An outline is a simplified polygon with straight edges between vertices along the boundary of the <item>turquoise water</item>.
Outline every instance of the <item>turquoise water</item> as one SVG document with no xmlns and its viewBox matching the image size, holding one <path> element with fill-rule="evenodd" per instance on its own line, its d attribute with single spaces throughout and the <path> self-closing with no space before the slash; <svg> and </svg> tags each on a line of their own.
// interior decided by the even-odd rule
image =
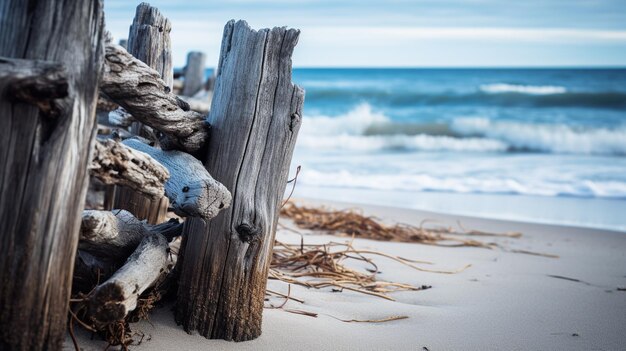
<svg viewBox="0 0 626 351">
<path fill-rule="evenodd" d="M 294 69 L 293 80 L 306 89 L 303 124 L 292 164 L 303 166 L 296 195 L 396 205 L 437 211 L 554 223 L 561 223 L 626 230 L 626 69 Z M 506 212 L 502 208 L 503 200 L 511 206 Z"/>
</svg>

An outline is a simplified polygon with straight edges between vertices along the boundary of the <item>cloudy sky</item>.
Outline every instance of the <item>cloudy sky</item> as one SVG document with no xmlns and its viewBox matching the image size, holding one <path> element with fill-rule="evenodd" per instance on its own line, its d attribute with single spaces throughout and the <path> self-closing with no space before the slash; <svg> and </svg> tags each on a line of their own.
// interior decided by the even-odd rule
<svg viewBox="0 0 626 351">
<path fill-rule="evenodd" d="M 154 0 L 149 2 L 172 21 L 172 39 L 175 67 L 183 67 L 187 51 L 195 50 L 204 51 L 208 56 L 208 66 L 214 66 L 217 62 L 223 25 L 230 19 L 246 19 L 253 28 L 280 26 L 299 28 L 302 32 L 294 56 L 295 67 L 495 67 L 528 66 L 626 66 L 626 0 L 384 0 L 373 2 L 362 0 L 276 0 L 267 2 L 251 0 L 210 1 L 206 0 Z M 116 39 L 126 38 L 138 1 L 120 0 L 104 0 L 107 26 Z"/>
</svg>

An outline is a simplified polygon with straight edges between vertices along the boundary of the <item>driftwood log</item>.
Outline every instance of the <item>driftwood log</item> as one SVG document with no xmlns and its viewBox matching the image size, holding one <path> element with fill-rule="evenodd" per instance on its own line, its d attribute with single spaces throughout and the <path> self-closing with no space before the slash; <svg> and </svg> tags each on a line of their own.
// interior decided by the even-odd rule
<svg viewBox="0 0 626 351">
<path fill-rule="evenodd" d="M 96 140 L 90 167 L 90 174 L 94 176 L 105 184 L 126 186 L 151 198 L 156 199 L 160 199 L 164 194 L 164 185 L 170 175 L 167 169 L 148 155 L 144 153 L 131 148 L 119 142 L 112 139 Z"/>
<path fill-rule="evenodd" d="M 182 223 L 175 219 L 156 225 L 148 224 L 144 221 L 140 221 L 127 211 L 123 210 L 103 211 L 88 210 L 83 211 L 80 234 L 79 248 L 74 270 L 73 292 L 90 292 L 98 283 L 107 279 L 118 270 L 146 236 L 160 234 L 169 241 L 182 234 Z M 147 265 L 153 262 L 146 262 Z"/>
<path fill-rule="evenodd" d="M 184 152 L 174 150 L 166 151 L 152 147 L 136 139 L 127 139 L 123 143 L 128 146 L 149 155 L 168 169 L 170 177 L 165 184 L 165 195 L 169 198 L 171 207 L 177 215 L 185 217 L 197 217 L 207 220 L 215 217 L 220 210 L 230 207 L 231 201 L 231 194 L 224 186 L 212 177 L 199 160 Z"/>
<path fill-rule="evenodd" d="M 187 54 L 187 63 L 184 72 L 184 78 L 182 95 L 192 97 L 203 88 L 206 56 L 203 52 L 192 51 Z"/>
<path fill-rule="evenodd" d="M 79 225 L 87 188 L 87 165 L 94 131 L 98 81 L 101 73 L 103 19 L 102 4 L 99 0 L 78 2 L 54 0 L 33 1 L 3 0 L 0 6 L 0 56 L 18 59 L 50 61 L 48 63 L 16 61 L 0 63 L 0 116 L 4 127 L 0 129 L 0 244 L 3 252 L 0 258 L 0 350 L 28 350 L 61 349 L 65 334 L 73 265 L 78 239 Z M 15 65 L 33 68 L 27 70 L 15 76 Z"/>
<path fill-rule="evenodd" d="M 208 147 L 210 151 L 205 163 L 207 170 L 233 193 L 232 209 L 223 213 L 207 223 L 193 218 L 187 220 L 184 229 L 184 250 L 176 307 L 176 319 L 187 332 L 197 331 L 205 337 L 241 341 L 256 338 L 261 334 L 261 324 L 267 276 L 280 205 L 286 185 L 289 165 L 301 121 L 304 91 L 291 82 L 291 56 L 299 35 L 299 30 L 279 28 L 254 31 L 243 21 L 231 21 L 225 25 L 214 95 L 209 118 L 213 132 Z"/>
<path fill-rule="evenodd" d="M 164 147 L 181 149 L 190 152 L 198 151 L 207 139 L 208 133 L 208 126 L 203 115 L 189 109 L 189 105 L 176 96 L 160 77 L 159 73 L 131 55 L 119 45 L 108 43 L 105 49 L 105 65 L 103 77 L 100 83 L 101 90 L 108 98 L 122 107 L 131 114 L 136 120 L 157 130 L 165 135 L 161 141 Z"/>
<path fill-rule="evenodd" d="M 83 211 L 80 234 L 79 249 L 90 253 L 96 256 L 110 258 L 114 260 L 125 260 L 138 245 L 143 238 L 149 235 L 162 234 L 169 242 L 175 237 L 180 236 L 182 232 L 182 224 L 176 219 L 156 225 L 149 224 L 134 217 L 130 212 L 123 210 L 104 211 L 90 210 Z"/>
<path fill-rule="evenodd" d="M 88 302 L 90 318 L 98 325 L 104 325 L 124 318 L 128 313 L 136 308 L 139 296 L 147 289 L 157 284 L 159 280 L 165 277 L 173 264 L 169 260 L 168 255 L 169 247 L 166 238 L 160 234 L 152 234 L 144 237 L 138 246 L 123 266 L 112 275 L 107 281 L 96 287 Z"/>
</svg>

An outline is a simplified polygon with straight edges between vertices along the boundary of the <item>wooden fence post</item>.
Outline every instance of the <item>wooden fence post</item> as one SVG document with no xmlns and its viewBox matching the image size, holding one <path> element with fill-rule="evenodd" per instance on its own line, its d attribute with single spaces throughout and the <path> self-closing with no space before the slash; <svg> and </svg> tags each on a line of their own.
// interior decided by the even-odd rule
<svg viewBox="0 0 626 351">
<path fill-rule="evenodd" d="M 225 25 L 214 96 L 209 116 L 212 129 L 205 166 L 214 178 L 226 186 L 232 193 L 231 209 L 224 211 L 208 223 L 194 218 L 188 219 L 185 225 L 186 240 L 176 307 L 176 320 L 189 332 L 196 330 L 205 337 L 241 341 L 253 339 L 261 335 L 261 323 L 267 277 L 280 205 L 286 185 L 291 158 L 301 120 L 304 91 L 291 82 L 291 56 L 299 35 L 299 30 L 278 28 L 253 31 L 245 21 L 231 21 Z"/>
<path fill-rule="evenodd" d="M 0 59 L 0 116 L 3 126 L 0 130 L 0 245 L 0 350 L 17 350 L 61 349 L 65 334 L 74 260 L 87 186 L 87 165 L 94 134 L 97 87 L 102 65 L 103 51 L 103 20 L 102 3 L 98 0 L 76 2 L 55 0 L 28 1 L 18 0 L 3 0 L 0 10 L 0 55 L 16 59 Z"/>
<path fill-rule="evenodd" d="M 171 25 L 170 21 L 160 13 L 158 9 L 146 3 L 142 3 L 137 6 L 134 19 L 129 31 L 128 44 L 128 52 L 161 74 L 161 78 L 171 90 L 173 84 L 173 74 L 170 37 Z M 149 223 L 156 224 L 164 221 L 168 206 L 168 199 L 164 197 L 157 199 L 150 199 L 128 188 L 117 188 L 115 192 L 114 208 L 125 209 L 131 212 L 138 218 L 147 219 Z M 130 131 L 137 135 L 142 135 L 143 124 L 134 121 Z"/>
<path fill-rule="evenodd" d="M 204 81 L 204 76 L 206 56 L 205 53 L 193 51 L 188 53 L 184 76 L 184 82 L 182 94 L 180 95 L 192 97 L 199 91 L 202 89 Z"/>
</svg>

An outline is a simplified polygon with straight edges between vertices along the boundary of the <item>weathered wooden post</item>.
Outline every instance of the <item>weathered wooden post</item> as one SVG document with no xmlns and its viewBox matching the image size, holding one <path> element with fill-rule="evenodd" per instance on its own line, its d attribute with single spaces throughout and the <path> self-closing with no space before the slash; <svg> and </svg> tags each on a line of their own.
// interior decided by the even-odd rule
<svg viewBox="0 0 626 351">
<path fill-rule="evenodd" d="M 134 19 L 129 31 L 128 44 L 128 52 L 160 73 L 161 77 L 171 90 L 173 83 L 173 73 L 171 53 L 171 43 L 170 39 L 171 25 L 170 21 L 160 13 L 158 9 L 146 3 L 142 3 L 137 6 Z M 115 192 L 114 208 L 127 209 L 141 219 L 145 219 L 154 224 L 164 222 L 168 204 L 167 198 L 151 199 L 144 196 L 131 189 L 123 188 L 118 188 Z M 143 135 L 142 131 L 144 127 L 140 122 L 134 122 L 130 130 L 137 135 Z"/>
<path fill-rule="evenodd" d="M 162 79 L 171 89 L 173 82 L 173 72 L 170 34 L 171 30 L 171 23 L 166 17 L 162 15 L 158 9 L 146 3 L 142 3 L 137 6 L 135 16 L 129 30 L 129 35 L 127 44 L 127 51 L 138 59 L 142 61 L 161 74 Z"/>
<path fill-rule="evenodd" d="M 290 162 L 301 120 L 304 93 L 302 89 L 291 82 L 291 56 L 298 39 L 299 30 L 278 28 L 253 31 L 245 21 L 229 21 L 224 30 L 215 91 L 209 118 L 212 129 L 205 166 L 215 179 L 225 185 L 232 193 L 232 206 L 209 222 L 189 218 L 185 225 L 186 240 L 176 307 L 176 320 L 189 332 L 196 330 L 205 337 L 241 341 L 253 339 L 261 334 L 262 313 L 268 272 L 279 209 L 286 184 Z"/>
<path fill-rule="evenodd" d="M 204 80 L 204 74 L 206 57 L 205 53 L 192 51 L 188 53 L 184 76 L 184 83 L 182 93 L 183 96 L 193 96 L 202 89 Z"/>
<path fill-rule="evenodd" d="M 4 124 L 0 131 L 0 249 L 0 350 L 27 350 L 60 349 L 64 339 L 74 259 L 78 240 L 78 231 L 87 188 L 87 165 L 94 132 L 97 86 L 102 65 L 103 50 L 102 45 L 103 21 L 102 3 L 98 0 L 76 2 L 55 0 L 28 1 L 18 0 L 3 0 L 0 6 L 0 55 L 16 59 L 0 59 L 0 118 Z"/>
</svg>

